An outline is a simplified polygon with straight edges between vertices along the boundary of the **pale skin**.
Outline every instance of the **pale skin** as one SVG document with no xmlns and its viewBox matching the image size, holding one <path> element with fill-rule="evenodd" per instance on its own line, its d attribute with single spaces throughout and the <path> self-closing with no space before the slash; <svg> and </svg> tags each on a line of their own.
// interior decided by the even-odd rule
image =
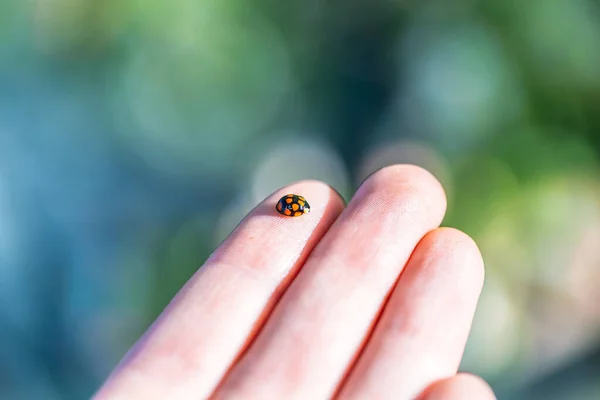
<svg viewBox="0 0 600 400">
<path fill-rule="evenodd" d="M 435 399 L 495 399 L 486 382 L 466 373 L 457 373 L 484 278 L 483 262 L 476 244 L 465 234 L 452 228 L 439 228 L 447 206 L 444 192 L 437 179 L 421 168 L 398 164 L 376 172 L 363 183 L 346 208 L 338 194 L 323 182 L 301 181 L 277 191 L 257 206 L 199 269 L 96 393 L 94 399 L 167 399 L 171 400 L 212 399 Z M 311 205 L 311 212 L 295 218 L 281 216 L 274 208 L 279 197 L 291 193 L 303 195 Z"/>
</svg>

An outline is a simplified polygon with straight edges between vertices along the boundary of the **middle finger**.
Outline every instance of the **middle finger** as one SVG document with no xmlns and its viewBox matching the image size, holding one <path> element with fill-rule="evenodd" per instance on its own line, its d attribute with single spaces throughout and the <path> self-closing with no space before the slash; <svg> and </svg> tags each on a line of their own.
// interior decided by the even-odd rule
<svg viewBox="0 0 600 400">
<path fill-rule="evenodd" d="M 363 184 L 352 201 L 317 247 L 268 320 L 253 345 L 225 379 L 216 394 L 217 398 L 324 398 L 332 395 L 363 345 L 388 295 L 417 243 L 430 230 L 438 226 L 443 217 L 446 205 L 443 190 L 435 178 L 420 168 L 409 166 L 392 166 L 377 172 Z"/>
</svg>

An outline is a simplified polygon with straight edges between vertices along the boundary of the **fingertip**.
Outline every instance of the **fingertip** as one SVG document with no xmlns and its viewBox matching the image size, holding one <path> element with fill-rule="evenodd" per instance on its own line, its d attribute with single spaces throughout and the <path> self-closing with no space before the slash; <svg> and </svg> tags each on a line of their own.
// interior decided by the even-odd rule
<svg viewBox="0 0 600 400">
<path fill-rule="evenodd" d="M 343 200 L 328 184 L 314 179 L 294 182 L 271 193 L 242 219 L 237 226 L 212 254 L 206 264 L 212 264 L 225 261 L 235 264 L 238 256 L 233 256 L 232 260 L 225 260 L 226 256 L 240 251 L 245 254 L 255 246 L 259 237 L 264 247 L 277 249 L 278 254 L 286 254 L 292 258 L 303 252 L 307 244 L 314 244 L 330 227 L 337 218 L 344 208 Z M 289 194 L 296 194 L 305 198 L 310 207 L 310 212 L 297 216 L 282 215 L 276 207 L 279 200 L 284 196 Z M 265 264 L 267 260 L 259 261 L 246 255 L 246 264 L 258 266 Z M 258 252 L 255 256 L 262 260 L 262 254 L 268 252 Z"/>
<path fill-rule="evenodd" d="M 376 193 L 381 198 L 383 203 L 413 209 L 424 210 L 425 214 L 433 218 L 437 221 L 436 225 L 440 223 L 446 211 L 447 203 L 445 192 L 439 180 L 428 171 L 421 167 L 408 164 L 396 164 L 379 169 L 369 176 L 361 185 L 358 192 L 358 196 L 370 193 Z M 394 199 L 402 199 L 403 205 L 394 204 Z"/>
<path fill-rule="evenodd" d="M 468 373 L 460 373 L 452 377 L 436 382 L 429 387 L 419 398 L 419 400 L 460 400 L 465 399 L 494 400 L 496 398 L 489 384 L 479 377 Z"/>
<path fill-rule="evenodd" d="M 477 244 L 474 239 L 462 231 L 455 228 L 447 227 L 440 227 L 429 232 L 423 239 L 421 244 L 428 249 L 430 256 L 442 257 L 448 259 L 454 259 L 459 258 L 463 262 L 455 262 L 454 265 L 465 269 L 464 273 L 469 275 L 481 290 L 483 284 L 485 272 L 484 263 L 481 253 Z"/>
</svg>

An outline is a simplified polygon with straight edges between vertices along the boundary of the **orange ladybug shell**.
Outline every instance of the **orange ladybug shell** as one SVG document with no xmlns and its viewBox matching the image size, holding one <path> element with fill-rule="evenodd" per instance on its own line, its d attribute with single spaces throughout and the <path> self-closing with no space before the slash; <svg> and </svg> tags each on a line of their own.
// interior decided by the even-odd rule
<svg viewBox="0 0 600 400">
<path fill-rule="evenodd" d="M 280 214 L 291 217 L 297 217 L 305 214 L 310 212 L 310 206 L 304 197 L 299 195 L 289 194 L 284 196 L 277 202 L 276 209 Z"/>
</svg>

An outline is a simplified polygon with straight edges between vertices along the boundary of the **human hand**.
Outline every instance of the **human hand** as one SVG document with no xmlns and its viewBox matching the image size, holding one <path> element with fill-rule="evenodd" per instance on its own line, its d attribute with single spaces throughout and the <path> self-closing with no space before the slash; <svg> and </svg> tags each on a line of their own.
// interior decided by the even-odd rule
<svg viewBox="0 0 600 400">
<path fill-rule="evenodd" d="M 119 365 L 94 399 L 264 399 L 415 399 L 494 399 L 493 393 L 481 379 L 457 372 L 484 277 L 482 258 L 474 242 L 465 234 L 450 228 L 438 228 L 445 213 L 446 199 L 440 184 L 429 173 L 417 167 L 397 165 L 380 170 L 364 182 L 346 209 L 337 192 L 321 182 L 303 181 L 279 190 L 256 207 L 242 222 L 189 281 Z M 284 217 L 275 211 L 276 200 L 289 192 L 305 196 L 311 206 L 311 212 L 296 218 Z"/>
</svg>

